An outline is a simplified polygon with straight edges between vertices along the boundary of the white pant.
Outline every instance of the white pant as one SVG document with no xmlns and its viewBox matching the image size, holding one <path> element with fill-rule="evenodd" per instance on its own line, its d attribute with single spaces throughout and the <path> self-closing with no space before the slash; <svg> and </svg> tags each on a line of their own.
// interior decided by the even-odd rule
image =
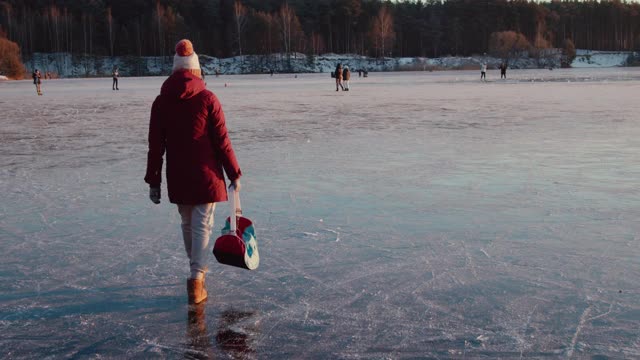
<svg viewBox="0 0 640 360">
<path fill-rule="evenodd" d="M 190 261 L 191 279 L 202 279 L 208 268 L 208 250 L 209 240 L 214 221 L 215 202 L 197 205 L 178 205 L 178 209 L 182 220 L 181 224 L 185 249 Z"/>
<path fill-rule="evenodd" d="M 343 80 L 344 87 L 345 89 L 349 89 L 349 84 L 350 80 Z"/>
</svg>

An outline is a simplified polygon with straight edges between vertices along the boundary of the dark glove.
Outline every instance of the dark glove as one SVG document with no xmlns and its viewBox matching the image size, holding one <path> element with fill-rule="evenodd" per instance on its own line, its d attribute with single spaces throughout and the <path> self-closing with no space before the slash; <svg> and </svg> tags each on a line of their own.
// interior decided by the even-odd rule
<svg viewBox="0 0 640 360">
<path fill-rule="evenodd" d="M 151 201 L 155 204 L 160 204 L 161 194 L 161 188 L 159 187 L 150 187 L 149 197 Z"/>
</svg>

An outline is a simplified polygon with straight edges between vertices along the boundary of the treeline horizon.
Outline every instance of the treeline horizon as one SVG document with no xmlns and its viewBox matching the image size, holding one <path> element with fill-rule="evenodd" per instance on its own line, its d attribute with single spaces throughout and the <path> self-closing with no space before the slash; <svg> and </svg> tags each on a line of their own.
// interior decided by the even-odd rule
<svg viewBox="0 0 640 360">
<path fill-rule="evenodd" d="M 536 48 L 562 48 L 567 40 L 572 41 L 576 48 L 609 51 L 640 51 L 640 4 L 616 0 L 604 0 L 535 2 L 524 0 L 383 1 L 379 0 L 77 0 L 0 0 L 0 32 L 17 44 L 25 58 L 34 53 L 69 52 L 75 54 L 109 56 L 170 56 L 177 41 L 183 38 L 192 39 L 197 53 L 220 57 L 297 52 L 314 55 L 326 53 L 355 54 L 371 56 L 418 57 L 462 56 L 489 53 L 492 33 L 511 31 L 521 34 Z"/>
</svg>

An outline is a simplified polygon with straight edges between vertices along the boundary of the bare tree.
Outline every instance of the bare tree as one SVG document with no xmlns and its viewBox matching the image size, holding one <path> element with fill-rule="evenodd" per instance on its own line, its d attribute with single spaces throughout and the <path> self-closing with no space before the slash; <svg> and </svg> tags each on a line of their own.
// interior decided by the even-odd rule
<svg viewBox="0 0 640 360">
<path fill-rule="evenodd" d="M 292 26 L 296 15 L 293 9 L 286 2 L 280 9 L 278 15 L 278 22 L 280 29 L 281 38 L 283 45 L 284 50 L 287 55 L 290 55 L 291 48 Z"/>
<path fill-rule="evenodd" d="M 393 30 L 393 18 L 390 12 L 386 6 L 383 6 L 379 11 L 377 16 L 373 20 L 372 24 L 371 35 L 374 45 L 380 56 L 385 57 L 387 50 L 392 48 L 395 37 L 395 33 Z"/>
<path fill-rule="evenodd" d="M 298 52 L 303 50 L 305 46 L 304 41 L 305 39 L 299 19 L 294 10 L 286 2 L 280 9 L 276 17 L 281 37 L 283 48 L 289 59 L 293 51 L 295 56 Z"/>
<path fill-rule="evenodd" d="M 12 22 L 12 17 L 16 15 L 12 15 L 12 8 L 10 4 L 4 2 L 0 2 L 0 5 L 5 9 L 7 22 L 7 26 L 8 38 L 13 38 L 12 29 L 13 31 Z"/>
<path fill-rule="evenodd" d="M 110 55 L 113 56 L 114 54 L 114 46 L 113 25 L 113 19 L 112 14 L 111 7 L 108 7 L 106 16 L 107 18 L 108 31 L 109 43 Z"/>
<path fill-rule="evenodd" d="M 246 26 L 248 17 L 247 16 L 247 10 L 245 6 L 239 1 L 241 0 L 236 0 L 234 4 L 234 14 L 236 25 L 236 30 L 238 46 L 239 54 L 241 56 L 243 55 L 242 48 L 242 34 Z"/>
<path fill-rule="evenodd" d="M 73 53 L 73 17 L 71 13 L 69 12 L 67 8 L 65 8 L 64 11 L 65 26 L 66 38 L 65 42 L 66 42 L 66 51 Z"/>
<path fill-rule="evenodd" d="M 83 29 L 85 45 L 85 54 L 88 50 L 88 54 L 91 55 L 93 54 L 93 24 L 94 22 L 92 14 L 83 14 Z"/>
<path fill-rule="evenodd" d="M 47 18 L 48 18 L 51 30 L 50 34 L 51 34 L 52 41 L 54 45 L 54 52 L 61 52 L 61 35 L 60 31 L 59 20 L 60 14 L 58 8 L 54 5 L 49 6 L 49 10 Z"/>
<path fill-rule="evenodd" d="M 165 41 L 163 21 L 165 8 L 161 5 L 159 0 L 156 0 L 156 10 L 155 12 L 157 25 L 158 43 L 159 52 L 162 57 L 164 57 L 165 51 Z"/>
<path fill-rule="evenodd" d="M 311 44 L 312 50 L 312 54 L 317 55 L 325 51 L 325 45 L 323 37 L 320 34 L 313 32 L 310 37 Z"/>
<path fill-rule="evenodd" d="M 249 39 L 253 44 L 254 51 L 263 54 L 272 54 L 274 51 L 273 44 L 278 42 L 278 37 L 277 24 L 273 14 L 264 12 L 258 12 L 253 12 L 253 17 L 251 21 L 251 25 L 254 36 Z"/>
<path fill-rule="evenodd" d="M 134 24 L 135 28 L 135 43 L 137 48 L 138 56 L 142 56 L 142 38 L 140 21 L 139 17 Z"/>
</svg>

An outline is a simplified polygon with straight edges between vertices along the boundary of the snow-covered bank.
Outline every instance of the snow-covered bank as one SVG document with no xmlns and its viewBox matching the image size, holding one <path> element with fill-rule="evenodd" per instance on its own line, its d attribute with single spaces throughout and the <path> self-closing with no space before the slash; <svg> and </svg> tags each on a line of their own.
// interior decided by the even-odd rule
<svg viewBox="0 0 640 360">
<path fill-rule="evenodd" d="M 227 58 L 218 58 L 200 54 L 200 62 L 206 74 L 211 75 L 218 70 L 223 74 L 241 74 L 277 72 L 312 73 L 324 73 L 333 71 L 337 63 L 348 65 L 352 70 L 363 69 L 374 72 L 379 71 L 415 71 L 479 69 L 481 63 L 486 62 L 489 68 L 497 68 L 502 59 L 488 56 L 428 58 L 417 57 L 387 58 L 375 58 L 345 54 L 328 54 L 312 56 L 297 53 L 290 56 L 279 54 L 261 56 L 255 55 Z M 44 72 L 50 72 L 62 77 L 86 77 L 109 76 L 116 65 L 123 76 L 154 76 L 170 74 L 173 57 L 130 57 L 79 56 L 66 53 L 36 53 L 26 64 L 29 69 L 37 68 Z M 604 67 L 625 66 L 633 52 L 602 52 L 579 50 L 572 67 Z M 553 68 L 560 67 L 560 55 L 543 58 L 518 58 L 510 61 L 510 68 L 520 69 Z"/>
<path fill-rule="evenodd" d="M 633 58 L 637 58 L 640 54 L 629 52 L 592 51 L 590 50 L 577 50 L 576 57 L 572 63 L 572 67 L 611 67 L 626 66 Z"/>
</svg>

